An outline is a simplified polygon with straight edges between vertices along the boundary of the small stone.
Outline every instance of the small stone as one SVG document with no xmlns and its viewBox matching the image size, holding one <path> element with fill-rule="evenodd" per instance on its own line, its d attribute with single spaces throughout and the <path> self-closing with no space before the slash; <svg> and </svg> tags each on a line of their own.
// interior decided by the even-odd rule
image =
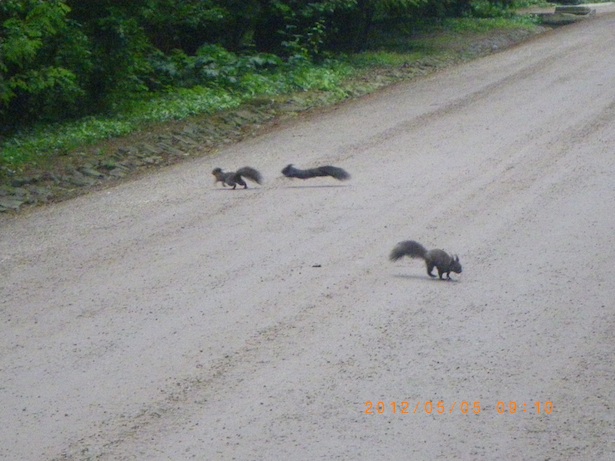
<svg viewBox="0 0 615 461">
<path fill-rule="evenodd" d="M 109 175 L 113 177 L 120 178 L 126 176 L 127 172 L 126 173 L 126 169 L 120 168 L 116 168 L 114 169 L 109 171 Z"/>
<path fill-rule="evenodd" d="M 146 152 L 148 156 L 149 155 L 153 154 L 157 155 L 161 153 L 162 153 L 162 151 L 160 147 L 151 145 L 152 144 L 143 143 L 140 147 L 141 150 Z"/>
<path fill-rule="evenodd" d="M 11 210 L 17 211 L 26 201 L 26 199 L 14 196 L 4 196 L 0 198 L 0 212 L 5 212 Z"/>
<path fill-rule="evenodd" d="M 65 179 L 70 183 L 79 187 L 84 187 L 92 185 L 97 181 L 91 177 L 87 177 L 78 171 L 76 171 L 71 175 L 70 175 Z"/>
<path fill-rule="evenodd" d="M 133 158 L 129 160 L 127 160 L 126 165 L 128 165 L 130 167 L 136 167 L 143 166 L 145 163 L 141 160 L 138 158 Z"/>
<path fill-rule="evenodd" d="M 163 152 L 164 152 L 177 156 L 188 156 L 189 154 L 185 152 L 171 146 L 165 143 L 159 143 L 158 146 L 161 150 Z"/>
<path fill-rule="evenodd" d="M 174 135 L 172 138 L 173 142 L 177 144 L 184 145 L 191 147 L 198 145 L 197 142 L 187 137 L 186 137 L 179 135 Z"/>
<path fill-rule="evenodd" d="M 579 15 L 587 15 L 591 14 L 592 10 L 590 7 L 584 6 L 557 6 L 555 9 L 555 13 L 563 13 Z"/>
<path fill-rule="evenodd" d="M 29 184 L 33 181 L 31 179 L 25 178 L 15 178 L 11 180 L 11 186 L 14 187 L 21 187 L 25 185 Z"/>
<path fill-rule="evenodd" d="M 16 187 L 12 189 L 12 193 L 14 196 L 21 197 L 27 197 L 29 194 L 28 190 L 22 187 Z"/>
<path fill-rule="evenodd" d="M 44 187 L 38 186 L 32 188 L 31 191 L 39 200 L 46 201 L 53 195 L 51 189 Z"/>
<path fill-rule="evenodd" d="M 104 178 L 104 174 L 103 174 L 97 170 L 92 167 L 84 167 L 79 170 L 80 172 L 86 176 L 87 176 L 100 179 Z"/>
</svg>

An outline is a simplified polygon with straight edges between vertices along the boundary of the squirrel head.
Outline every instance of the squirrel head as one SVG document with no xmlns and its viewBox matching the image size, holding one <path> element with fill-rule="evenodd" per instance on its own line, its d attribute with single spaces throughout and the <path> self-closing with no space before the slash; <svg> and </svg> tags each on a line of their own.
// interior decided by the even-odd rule
<svg viewBox="0 0 615 461">
<path fill-rule="evenodd" d="M 454 255 L 453 258 L 450 269 L 451 269 L 451 271 L 459 274 L 462 273 L 462 267 L 460 263 L 459 258 L 457 255 Z"/>
</svg>

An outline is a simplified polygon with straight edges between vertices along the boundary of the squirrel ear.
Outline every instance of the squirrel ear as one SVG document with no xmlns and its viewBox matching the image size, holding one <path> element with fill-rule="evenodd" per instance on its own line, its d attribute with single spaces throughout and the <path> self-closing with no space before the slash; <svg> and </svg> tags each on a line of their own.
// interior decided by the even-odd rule
<svg viewBox="0 0 615 461">
<path fill-rule="evenodd" d="M 455 261 L 458 262 L 459 262 L 459 258 L 458 255 L 455 255 Z"/>
</svg>

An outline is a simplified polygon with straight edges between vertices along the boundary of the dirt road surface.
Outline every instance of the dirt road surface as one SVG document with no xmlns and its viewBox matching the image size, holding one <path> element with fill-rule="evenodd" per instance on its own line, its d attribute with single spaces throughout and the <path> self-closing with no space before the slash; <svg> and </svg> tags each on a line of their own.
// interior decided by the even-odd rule
<svg viewBox="0 0 615 461">
<path fill-rule="evenodd" d="M 201 158 L 113 188 L 2 221 L 0 239 L 0 458 L 4 460 L 305 460 L 309 459 L 514 460 L 614 460 L 615 447 L 615 78 L 615 7 L 605 5 L 595 19 L 545 34 L 525 44 L 286 125 L 274 131 L 226 149 L 214 158 Z M 392 246 L 405 238 L 458 253 L 465 271 L 452 282 L 429 279 L 421 260 L 387 261 Z M 264 186 L 232 191 L 213 186 L 212 167 L 234 168 L 254 165 L 266 176 Z M 334 163 L 354 175 L 345 184 L 326 177 L 304 182 L 282 178 L 280 168 L 291 162 L 303 167 Z"/>
</svg>

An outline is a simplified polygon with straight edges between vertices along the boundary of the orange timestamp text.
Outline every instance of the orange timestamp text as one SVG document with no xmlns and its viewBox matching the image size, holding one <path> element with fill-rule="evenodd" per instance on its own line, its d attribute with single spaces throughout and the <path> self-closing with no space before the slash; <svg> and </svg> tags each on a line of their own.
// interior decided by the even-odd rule
<svg viewBox="0 0 615 461">
<path fill-rule="evenodd" d="M 450 402 L 429 400 L 425 401 L 410 402 L 408 401 L 366 401 L 364 412 L 367 415 L 409 415 L 414 414 L 437 415 L 453 414 L 472 415 L 470 414 L 478 415 L 484 411 L 480 401 L 456 401 Z M 502 415 L 507 414 L 522 414 L 551 415 L 554 411 L 554 404 L 550 401 L 519 402 L 513 401 L 498 401 L 493 407 L 497 413 Z"/>
</svg>

